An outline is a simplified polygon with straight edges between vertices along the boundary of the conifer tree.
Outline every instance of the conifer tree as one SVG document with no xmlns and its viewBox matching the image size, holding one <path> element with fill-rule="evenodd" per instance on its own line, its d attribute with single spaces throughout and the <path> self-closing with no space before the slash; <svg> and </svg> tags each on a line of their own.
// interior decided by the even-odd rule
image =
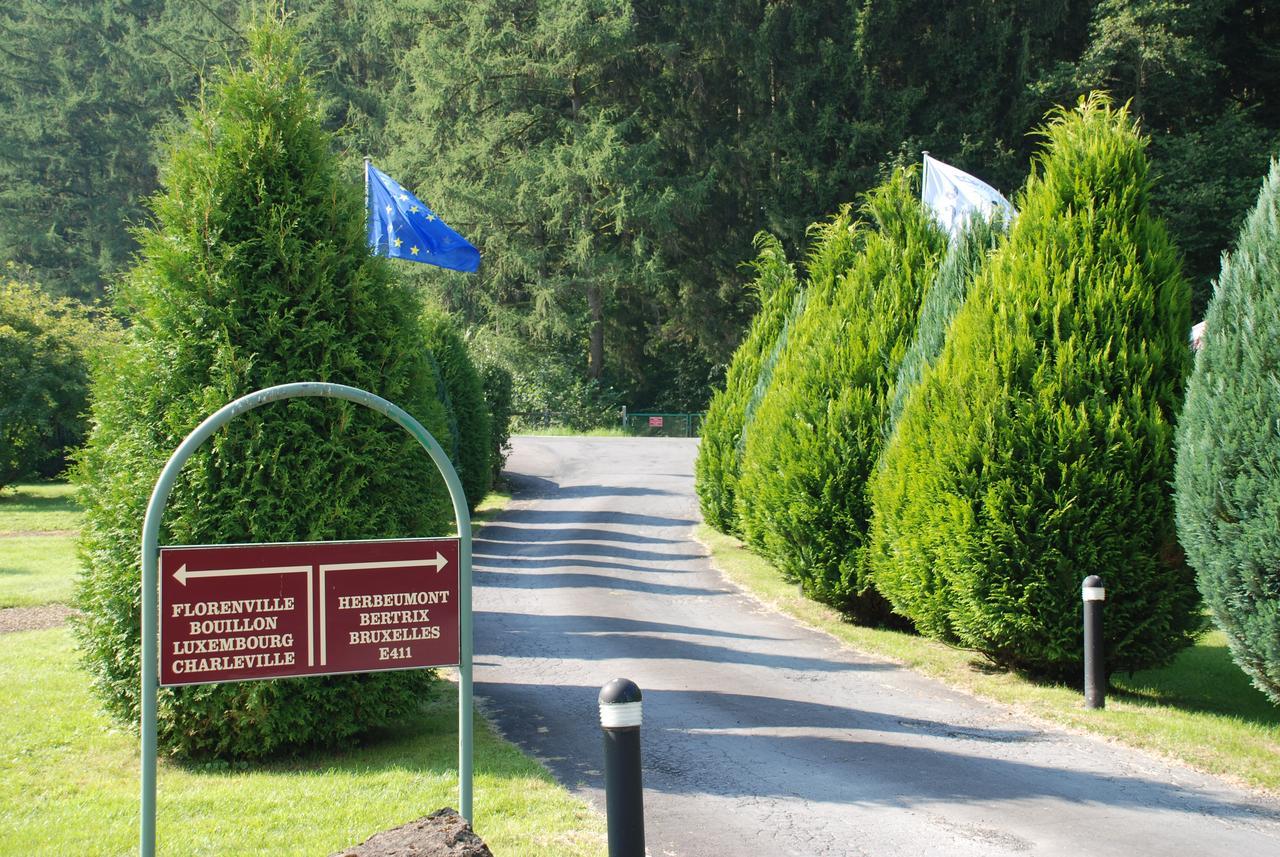
<svg viewBox="0 0 1280 857">
<path fill-rule="evenodd" d="M 442 444 L 450 452 L 472 511 L 488 493 L 492 483 L 491 440 L 491 418 L 480 375 L 473 362 L 466 343 L 452 318 L 437 307 L 428 307 L 422 316 L 425 343 L 439 372 L 439 381 L 445 391 L 450 425 L 450 438 Z"/>
<path fill-rule="evenodd" d="M 1275 415 L 1280 412 L 1277 368 L 1280 364 L 1280 162 L 1273 160 L 1255 206 L 1245 222 L 1234 251 L 1224 257 L 1208 311 L 1202 347 L 1196 358 L 1177 438 L 1176 498 L 1178 532 L 1215 623 L 1226 635 L 1235 661 L 1274 702 L 1280 704 L 1280 488 L 1280 436 Z"/>
<path fill-rule="evenodd" d="M 828 306 L 813 300 L 796 326 L 746 438 L 738 496 L 744 501 L 743 528 L 789 576 L 800 581 L 806 592 L 841 609 L 856 620 L 873 624 L 888 618 L 884 600 L 868 589 L 863 572 L 869 510 L 865 485 L 881 448 L 892 384 L 914 329 L 924 292 L 933 279 L 946 239 L 919 201 L 909 170 L 898 170 L 889 181 L 869 194 L 862 210 L 870 222 L 860 251 L 845 267 L 833 271 L 834 295 Z"/>
<path fill-rule="evenodd" d="M 696 485 L 704 520 L 723 532 L 735 531 L 735 490 L 744 438 L 743 433 L 747 406 L 759 379 L 761 366 L 774 349 L 788 315 L 801 290 L 793 265 L 788 263 L 780 241 L 766 232 L 756 236 L 757 256 L 753 264 L 756 274 L 752 286 L 759 298 L 760 308 L 746 337 L 735 353 L 726 374 L 725 387 L 713 396 L 701 426 L 701 442 L 695 465 Z"/>
<path fill-rule="evenodd" d="M 1001 222 L 975 216 L 966 223 L 964 229 L 951 241 L 937 276 L 924 297 L 915 333 L 899 368 L 886 428 L 886 437 L 890 437 L 908 397 L 927 368 L 933 364 L 942 349 L 951 321 L 963 303 L 970 285 L 988 256 L 1004 235 L 1004 226 Z"/>
<path fill-rule="evenodd" d="M 76 585 L 82 658 L 108 711 L 125 722 L 136 722 L 139 703 L 139 532 L 148 495 L 172 449 L 206 416 L 237 396 L 275 384 L 305 380 L 339 382 L 369 390 L 400 404 L 439 438 L 446 430 L 410 291 L 396 283 L 385 260 L 368 254 L 358 176 L 340 173 L 289 28 L 268 19 L 250 30 L 247 66 L 223 72 L 170 143 L 161 176 L 163 190 L 152 200 L 157 226 L 140 233 L 141 255 L 119 288 L 120 310 L 132 320 L 125 347 L 94 379 L 93 434 L 78 468 L 86 515 L 80 548 L 86 569 Z M 188 461 L 166 508 L 160 544 L 279 542 L 439 535 L 447 529 L 448 509 L 436 470 L 414 439 L 379 413 L 349 403 L 308 398 L 265 406 L 234 419 Z M 186 756 L 253 757 L 345 740 L 413 713 L 429 688 L 429 672 L 408 671 L 182 687 L 161 691 L 158 721 L 162 748 Z"/>
<path fill-rule="evenodd" d="M 1192 641 L 1200 628 L 1198 597 L 1174 536 L 1169 484 L 1173 474 L 1172 427 L 1188 362 L 1188 288 L 1165 228 L 1149 211 L 1151 184 L 1141 138 L 1125 110 L 1096 94 L 1052 118 L 1045 128 L 1046 150 L 1021 197 L 1020 213 L 1007 242 L 990 260 L 953 323 L 941 355 L 908 400 L 876 487 L 877 545 L 873 558 L 875 584 L 924 632 L 980 651 L 996 662 L 1048 675 L 1077 678 L 1081 659 L 1081 580 L 1090 574 L 1102 575 L 1108 592 L 1105 646 L 1108 670 L 1131 670 L 1163 663 Z"/>
</svg>

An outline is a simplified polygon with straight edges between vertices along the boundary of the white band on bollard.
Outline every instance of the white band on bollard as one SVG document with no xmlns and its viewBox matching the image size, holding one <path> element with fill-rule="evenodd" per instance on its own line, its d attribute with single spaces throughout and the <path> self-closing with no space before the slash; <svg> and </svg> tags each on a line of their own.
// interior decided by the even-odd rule
<svg viewBox="0 0 1280 857">
<path fill-rule="evenodd" d="M 1105 601 L 1105 587 L 1082 587 L 1082 595 L 1084 601 Z"/>
<path fill-rule="evenodd" d="M 642 701 L 626 703 L 603 703 L 599 705 L 601 726 L 605 728 L 617 728 L 640 727 L 642 718 Z"/>
</svg>

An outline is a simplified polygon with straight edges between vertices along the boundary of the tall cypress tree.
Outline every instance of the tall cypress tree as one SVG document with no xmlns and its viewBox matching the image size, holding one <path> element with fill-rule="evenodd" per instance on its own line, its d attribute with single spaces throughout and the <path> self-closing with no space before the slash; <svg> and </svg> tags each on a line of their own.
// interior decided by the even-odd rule
<svg viewBox="0 0 1280 857">
<path fill-rule="evenodd" d="M 877 549 L 873 556 L 875 584 L 926 633 L 961 642 L 1000 663 L 1061 677 L 1077 677 L 1081 658 L 1081 580 L 1092 573 L 1103 576 L 1108 592 L 1105 647 L 1109 669 L 1131 670 L 1165 662 L 1194 639 L 1200 628 L 1198 597 L 1174 536 L 1172 514 L 1172 428 L 1187 368 L 1188 288 L 1165 228 L 1151 213 L 1145 145 L 1127 113 L 1097 94 L 1047 123 L 1047 150 L 1020 199 L 1020 214 L 1007 241 L 986 266 L 951 328 L 941 355 L 909 398 L 876 483 Z"/>
<path fill-rule="evenodd" d="M 766 232 L 756 238 L 758 254 L 754 264 L 756 275 L 752 285 L 760 299 L 760 308 L 743 343 L 739 346 L 727 371 L 724 389 L 713 396 L 702 424 L 699 451 L 695 464 L 696 484 L 703 516 L 711 525 L 724 532 L 735 530 L 735 500 L 747 407 L 758 381 L 762 364 L 773 351 L 789 313 L 801 291 L 794 267 L 788 263 L 780 241 Z"/>
<path fill-rule="evenodd" d="M 365 246 L 364 211 L 357 177 L 340 173 L 290 30 L 267 20 L 250 30 L 247 66 L 223 73 L 170 144 L 154 209 L 157 227 L 140 233 L 141 255 L 120 286 L 120 308 L 131 320 L 127 348 L 95 378 L 94 431 L 78 471 L 87 513 L 81 546 L 86 569 L 76 585 L 83 659 L 108 710 L 121 719 L 134 722 L 138 714 L 139 588 L 138 531 L 149 492 L 172 449 L 206 416 L 238 395 L 279 383 L 307 380 L 340 382 L 367 389 L 402 405 L 439 438 L 448 432 L 416 318 L 416 300 Z M 436 535 L 446 528 L 448 515 L 439 476 L 415 440 L 380 414 L 345 402 L 299 399 L 257 409 L 234 420 L 188 462 L 165 511 L 162 545 L 325 540 Z M 160 693 L 160 743 L 175 754 L 250 757 L 343 740 L 412 713 L 429 687 L 429 673 L 412 671 L 172 688 Z"/>
<path fill-rule="evenodd" d="M 1178 432 L 1176 495 L 1178 532 L 1214 621 L 1226 634 L 1235 661 L 1272 700 L 1280 704 L 1280 529 L 1280 432 L 1275 415 L 1280 412 L 1280 320 L 1280 162 L 1273 160 L 1256 205 L 1246 220 L 1235 249 L 1224 257 L 1208 312 L 1202 349 L 1198 354 Z"/>
<path fill-rule="evenodd" d="M 887 619 L 886 603 L 868 587 L 864 572 L 869 507 L 865 484 L 880 453 L 892 386 L 902 358 L 914 332 L 922 298 L 933 279 L 946 242 L 942 233 L 920 203 L 909 171 L 899 169 L 889 181 L 868 195 L 863 211 L 875 229 L 868 229 L 863 247 L 847 269 L 837 272 L 835 294 L 828 309 L 811 302 L 790 341 L 747 435 L 738 494 L 744 501 L 743 527 L 810 595 L 835 605 L 859 621 L 870 623 Z"/>
</svg>

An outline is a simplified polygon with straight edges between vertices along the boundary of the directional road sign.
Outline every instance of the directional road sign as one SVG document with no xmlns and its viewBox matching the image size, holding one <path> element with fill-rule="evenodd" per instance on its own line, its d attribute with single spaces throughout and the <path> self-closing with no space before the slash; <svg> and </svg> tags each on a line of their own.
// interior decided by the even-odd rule
<svg viewBox="0 0 1280 857">
<path fill-rule="evenodd" d="M 459 665 L 460 659 L 458 538 L 174 547 L 160 549 L 160 683 L 165 686 L 297 676 Z"/>
</svg>

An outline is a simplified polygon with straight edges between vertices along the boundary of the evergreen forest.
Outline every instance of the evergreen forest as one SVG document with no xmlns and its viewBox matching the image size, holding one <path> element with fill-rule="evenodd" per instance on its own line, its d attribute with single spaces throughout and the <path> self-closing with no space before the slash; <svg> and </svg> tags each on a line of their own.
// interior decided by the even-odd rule
<svg viewBox="0 0 1280 857">
<path fill-rule="evenodd" d="M 615 408 L 703 410 L 760 305 L 750 261 L 756 234 L 767 231 L 789 258 L 804 259 L 809 224 L 822 220 L 929 152 L 1009 193 L 1023 184 L 1040 141 L 1034 132 L 1049 110 L 1098 89 L 1128 108 L 1149 141 L 1153 209 L 1184 256 L 1193 319 L 1202 317 L 1221 255 L 1236 235 L 1280 134 L 1280 8 L 1251 0 L 959 0 L 625 2 L 621 0 L 284 0 L 293 24 L 344 174 L 358 185 L 364 155 L 414 191 L 481 250 L 483 265 L 474 276 L 398 263 L 397 275 L 447 310 L 484 353 L 514 369 L 515 410 L 562 412 L 566 421 L 602 419 Z M 93 302 L 114 293 L 152 219 L 147 199 L 157 192 L 164 137 L 218 69 L 241 61 L 256 4 L 247 0 L 87 0 L 11 0 L 0 12 L 0 254 L 18 279 L 55 295 Z"/>
</svg>

